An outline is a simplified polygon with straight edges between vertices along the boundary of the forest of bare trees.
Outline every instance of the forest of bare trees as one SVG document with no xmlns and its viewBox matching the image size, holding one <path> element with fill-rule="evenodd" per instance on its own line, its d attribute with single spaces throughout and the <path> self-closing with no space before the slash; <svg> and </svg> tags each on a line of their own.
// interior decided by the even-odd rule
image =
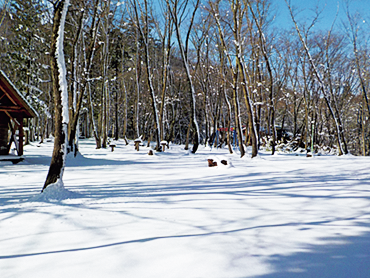
<svg viewBox="0 0 370 278">
<path fill-rule="evenodd" d="M 242 157 L 246 154 L 246 147 L 251 146 L 253 158 L 262 146 L 274 153 L 277 149 L 292 150 L 302 146 L 309 156 L 320 149 L 337 154 L 369 155 L 370 145 L 368 122 L 370 114 L 368 70 L 369 66 L 368 26 L 360 14 L 351 11 L 349 1 L 342 1 L 341 9 L 345 10 L 346 18 L 336 18 L 329 29 L 319 28 L 324 11 L 319 9 L 308 18 L 302 18 L 300 10 L 286 0 L 284 4 L 290 11 L 291 29 L 276 25 L 273 20 L 279 13 L 272 0 L 70 0 L 64 28 L 64 54 L 68 88 L 69 118 L 67 135 L 68 151 L 78 153 L 78 138 L 95 137 L 96 148 L 107 148 L 109 140 L 133 140 L 140 137 L 160 152 L 160 141 L 186 145 L 194 154 L 199 145 L 228 145 L 231 153 L 231 144 L 237 143 Z M 56 122 L 53 77 L 53 24 L 55 12 L 61 1 L 13 0 L 3 2 L 0 13 L 0 44 L 1 52 L 0 67 L 39 113 L 39 118 L 25 122 L 27 141 L 42 141 L 54 135 L 60 123 Z"/>
</svg>

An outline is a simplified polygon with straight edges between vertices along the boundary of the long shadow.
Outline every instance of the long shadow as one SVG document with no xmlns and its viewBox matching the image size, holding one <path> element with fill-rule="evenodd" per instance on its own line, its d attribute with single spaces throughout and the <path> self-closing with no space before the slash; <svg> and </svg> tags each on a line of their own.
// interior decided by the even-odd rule
<svg viewBox="0 0 370 278">
<path fill-rule="evenodd" d="M 289 184 L 305 181 L 305 178 L 295 178 L 287 179 L 282 177 L 265 179 L 262 172 L 249 175 L 249 179 L 242 175 L 232 177 L 239 181 L 230 183 L 229 179 L 221 174 L 217 176 L 208 177 L 201 180 L 195 179 L 176 179 L 172 182 L 167 180 L 157 180 L 155 185 L 144 182 L 123 182 L 119 179 L 116 184 L 86 184 L 82 187 L 76 186 L 66 186 L 67 189 L 80 194 L 73 195 L 73 199 L 84 198 L 95 200 L 99 200 L 107 198 L 127 198 L 127 202 L 156 202 L 155 198 L 159 198 L 160 202 L 164 202 L 171 197 L 187 196 L 188 201 L 192 199 L 191 196 L 195 199 L 199 200 L 201 196 L 209 201 L 215 196 L 220 200 L 220 195 L 224 195 L 224 199 L 233 198 L 239 198 L 243 199 L 247 196 L 260 197 L 276 196 L 296 198 L 297 197 L 312 198 L 370 198 L 368 193 L 354 196 L 336 196 L 337 190 L 336 185 L 332 190 L 332 194 L 328 195 L 329 188 L 325 188 L 325 195 L 321 194 L 319 190 L 314 196 L 294 191 L 305 187 L 299 185 L 287 187 L 279 186 L 280 183 Z M 13 205 L 25 202 L 32 201 L 32 196 L 30 200 L 30 193 L 39 194 L 39 190 L 35 191 L 35 188 L 31 186 L 26 186 L 3 189 L 0 190 L 0 201 L 0 213 L 11 212 L 13 217 L 20 213 L 29 212 L 29 209 Z M 74 207 L 78 207 L 77 203 L 71 204 L 60 199 L 60 202 L 51 201 L 58 205 Z M 336 178 L 327 176 L 326 181 L 330 181 Z M 318 176 L 313 178 L 313 180 L 322 179 L 322 177 Z M 345 178 L 351 179 L 351 175 Z M 7 205 L 12 205 L 12 207 L 7 207 Z M 43 202 L 41 199 L 37 202 Z M 129 199 L 130 198 L 135 198 L 135 200 Z"/>
<path fill-rule="evenodd" d="M 368 233 L 360 236 L 338 238 L 346 243 L 342 244 L 333 244 L 329 243 L 320 245 L 310 245 L 308 252 L 300 252 L 287 256 L 277 255 L 267 258 L 267 262 L 272 268 L 272 273 L 264 275 L 258 276 L 258 278 L 311 278 L 315 277 L 326 278 L 366 278 L 370 277 L 370 235 Z M 330 242 L 330 237 L 322 240 Z"/>
<path fill-rule="evenodd" d="M 111 166 L 131 164 L 136 164 L 140 165 L 145 164 L 150 164 L 154 162 L 148 161 L 126 160 L 102 159 L 104 158 L 89 158 L 82 155 L 78 155 L 77 159 L 67 159 L 66 163 L 66 167 L 77 167 L 96 166 L 100 166 L 104 165 Z M 51 161 L 51 157 L 43 155 L 27 155 L 24 161 L 19 163 L 19 165 L 25 164 L 38 165 L 49 166 Z M 100 154 L 95 154 L 94 156 L 99 156 Z M 107 154 L 102 154 L 100 155 L 105 156 Z"/>
<path fill-rule="evenodd" d="M 370 190 L 353 188 L 353 184 L 370 185 L 370 181 L 366 179 L 356 179 L 356 172 L 344 173 L 339 176 L 328 174 L 324 176 L 317 174 L 307 175 L 304 170 L 296 170 L 292 172 L 286 171 L 270 173 L 267 179 L 264 172 L 258 172 L 242 175 L 233 175 L 232 181 L 226 176 L 221 173 L 200 180 L 193 178 L 174 178 L 173 181 L 166 179 L 157 179 L 154 184 L 147 182 L 128 182 L 117 179 L 116 184 L 85 184 L 83 188 L 72 186 L 66 188 L 82 193 L 77 198 L 88 198 L 97 200 L 107 198 L 138 197 L 131 202 L 139 202 L 154 201 L 163 202 L 163 198 L 194 195 L 194 199 L 199 200 L 199 196 L 204 196 L 206 200 L 211 200 L 213 195 L 222 195 L 226 198 L 252 196 L 257 197 L 280 196 L 292 198 L 306 198 L 310 199 L 321 198 L 329 199 L 350 198 L 359 198 L 370 199 Z M 261 278 L 300 277 L 304 278 L 315 277 L 348 277 L 361 278 L 370 277 L 370 233 L 355 237 L 337 237 L 336 240 L 345 241 L 347 244 L 332 244 L 333 237 L 322 239 L 323 245 L 307 245 L 308 251 L 295 253 L 287 256 L 281 255 L 265 256 L 264 260 L 272 267 L 271 273 L 259 276 Z M 167 235 L 114 242 L 100 245 L 95 245 L 79 248 L 69 248 L 58 250 L 0 256 L 1 260 L 52 254 L 76 252 L 161 240 L 167 240 L 185 238 L 205 237 L 217 235 L 230 235 L 249 230 L 287 226 L 324 225 L 330 221 L 317 221 L 305 223 L 285 223 L 281 224 L 252 226 L 234 229 L 175 235 Z M 70 166 L 84 166 L 81 161 L 90 166 L 137 164 L 137 165 L 154 163 L 150 161 L 129 161 L 111 160 L 80 157 L 80 161 L 70 162 Z M 0 197 L 4 192 L 9 198 L 0 198 L 0 205 L 13 204 L 15 199 L 29 197 L 30 185 L 13 191 L 9 189 L 0 191 Z M 8 208 L 3 210 L 0 206 L 0 212 L 24 213 L 30 211 L 23 208 Z M 357 195 L 339 196 L 338 187 L 344 187 L 349 191 L 355 191 Z M 46 165 L 46 157 L 35 158 L 29 163 Z M 65 206 L 79 206 L 61 202 L 57 204 Z M 365 228 L 370 229 L 369 224 L 361 223 Z M 338 219 L 334 221 L 343 220 L 355 220 L 354 218 Z M 156 200 L 152 197 L 161 198 Z M 310 194 L 303 191 L 308 190 Z"/>
<path fill-rule="evenodd" d="M 254 173 L 243 175 L 234 175 L 231 181 L 227 175 L 220 173 L 202 179 L 186 178 L 179 179 L 175 176 L 173 180 L 161 179 L 161 175 L 157 175 L 155 184 L 135 181 L 130 182 L 124 181 L 120 177 L 116 182 L 108 184 L 86 184 L 82 187 L 65 185 L 69 190 L 81 193 L 81 198 L 88 198 L 99 199 L 121 197 L 162 197 L 192 195 L 206 195 L 210 196 L 214 194 L 236 195 L 245 196 L 261 196 L 276 195 L 290 197 L 323 198 L 370 198 L 370 190 L 362 189 L 361 194 L 357 194 L 357 197 L 349 195 L 348 197 L 337 195 L 338 190 L 338 186 L 347 186 L 351 184 L 348 190 L 358 192 L 359 189 L 354 189 L 352 184 L 370 184 L 369 180 L 358 180 L 355 173 L 342 174 L 340 177 L 333 175 L 329 175 L 321 176 L 320 174 L 307 176 L 304 172 L 295 171 L 291 176 L 289 172 L 282 173 L 278 171 L 275 173 L 270 173 L 268 178 L 261 172 Z M 77 161 L 72 160 L 71 164 L 76 163 L 76 166 L 90 165 L 88 166 L 137 164 L 139 166 L 145 164 L 157 163 L 154 161 L 125 161 L 87 158 L 80 156 Z M 30 186 L 17 187 L 5 189 L 0 189 L 0 196 L 8 196 L 4 198 L 0 198 L 0 205 L 11 204 L 15 199 L 24 200 L 34 188 Z M 33 164 L 46 162 L 44 157 L 29 158 L 34 159 Z M 316 188 L 314 194 L 307 195 L 303 191 L 307 189 L 313 191 L 312 187 Z M 322 189 L 326 194 L 321 194 Z M 309 184 L 307 188 L 304 185 Z"/>
<path fill-rule="evenodd" d="M 174 184 L 168 180 L 157 179 L 155 185 L 144 182 L 124 182 L 123 184 L 121 179 L 114 184 L 86 185 L 83 190 L 87 197 L 100 199 L 104 198 L 121 197 L 162 197 L 192 195 L 211 195 L 216 194 L 262 196 L 275 195 L 290 197 L 323 198 L 370 198 L 370 190 L 361 190 L 353 188 L 353 179 L 351 175 L 341 176 L 339 181 L 337 176 L 327 176 L 323 177 L 319 175 L 308 177 L 293 177 L 289 178 L 283 177 L 275 177 L 267 178 L 263 177 L 263 173 L 256 173 L 246 176 L 233 176 L 234 182 L 230 182 L 228 178 L 221 174 L 200 180 L 192 178 L 180 179 L 173 180 Z M 362 191 L 360 196 L 344 196 L 338 195 L 338 186 L 348 186 L 347 181 L 351 181 L 351 185 L 348 190 L 354 192 Z M 363 185 L 370 184 L 369 180 L 356 180 L 357 183 Z M 305 194 L 304 190 L 314 190 L 311 188 L 315 188 L 315 194 Z M 317 183 L 317 184 L 306 187 L 306 183 Z M 286 183 L 289 186 L 281 186 Z M 336 185 L 331 185 L 331 183 L 336 183 Z M 326 194 L 321 194 L 322 190 Z"/>
<path fill-rule="evenodd" d="M 331 219 L 326 221 L 321 221 L 302 223 L 287 223 L 268 225 L 261 225 L 243 228 L 233 229 L 228 230 L 197 233 L 190 234 L 172 235 L 160 236 L 143 238 L 125 241 L 122 241 L 99 245 L 78 248 L 74 248 L 42 252 L 29 253 L 10 255 L 6 255 L 0 256 L 0 260 L 3 259 L 12 259 L 16 258 L 36 256 L 49 254 L 53 254 L 82 251 L 98 249 L 130 244 L 135 243 L 143 243 L 157 240 L 172 239 L 181 238 L 202 237 L 218 235 L 228 235 L 240 232 L 257 229 L 268 228 L 272 228 L 289 226 L 310 225 L 319 225 L 331 223 Z M 370 237 L 368 236 L 361 241 L 361 243 L 365 243 L 368 245 L 362 247 L 363 253 L 359 254 L 365 256 L 369 260 L 370 256 L 367 252 L 367 247 L 370 247 Z M 274 256 L 270 260 L 272 265 L 278 256 Z M 321 276 L 311 276 L 314 277 L 323 277 Z M 335 222 L 336 221 L 340 220 L 335 218 Z M 313 249 L 317 246 L 313 246 L 312 245 Z M 351 237 L 352 239 L 358 237 Z M 348 220 L 346 219 L 340 219 L 341 220 Z"/>
</svg>

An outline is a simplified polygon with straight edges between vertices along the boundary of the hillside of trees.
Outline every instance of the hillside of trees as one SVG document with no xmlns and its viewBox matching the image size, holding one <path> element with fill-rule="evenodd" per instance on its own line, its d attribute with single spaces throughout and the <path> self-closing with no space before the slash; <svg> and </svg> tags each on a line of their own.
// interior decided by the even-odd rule
<svg viewBox="0 0 370 278">
<path fill-rule="evenodd" d="M 318 28 L 321 16 L 319 8 L 313 17 L 302 19 L 294 6 L 289 6 L 294 28 L 288 29 L 273 25 L 277 10 L 270 0 L 70 0 L 65 26 L 64 49 L 67 73 L 69 109 L 68 142 L 70 152 L 78 150 L 78 137 L 95 137 L 96 148 L 106 148 L 110 139 L 133 140 L 140 137 L 160 150 L 160 142 L 165 140 L 174 144 L 183 144 L 195 153 L 199 144 L 230 144 L 237 140 L 241 156 L 245 154 L 245 146 L 252 146 L 252 157 L 256 156 L 261 145 L 268 147 L 272 154 L 278 149 L 292 150 L 303 147 L 308 155 L 321 149 L 337 154 L 369 155 L 370 148 L 369 127 L 370 106 L 367 92 L 369 88 L 369 53 L 367 25 L 359 14 L 352 13 L 346 4 L 346 19 L 336 19 L 328 30 Z M 0 12 L 0 67 L 39 113 L 39 118 L 26 122 L 26 141 L 42 141 L 53 135 L 55 124 L 50 51 L 54 10 L 58 1 L 13 0 L 4 2 Z"/>
</svg>

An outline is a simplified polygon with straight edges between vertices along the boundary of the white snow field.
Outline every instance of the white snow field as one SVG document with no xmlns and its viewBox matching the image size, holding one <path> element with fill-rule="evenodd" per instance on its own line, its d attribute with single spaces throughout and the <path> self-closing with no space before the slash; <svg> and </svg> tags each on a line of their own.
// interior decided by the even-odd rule
<svg viewBox="0 0 370 278">
<path fill-rule="evenodd" d="M 172 145 L 166 152 L 148 156 L 148 148 L 142 147 L 138 153 L 132 144 L 126 146 L 119 140 L 113 153 L 110 148 L 96 150 L 92 139 L 80 140 L 81 155 L 75 159 L 69 156 L 63 179 L 65 188 L 52 187 L 44 193 L 40 194 L 49 166 L 53 142 L 25 146 L 25 160 L 17 165 L 0 161 L 0 278 L 45 277 L 156 277 L 160 278 L 223 277 L 336 277 L 370 277 L 370 157 L 355 157 L 350 155 L 341 157 L 324 155 L 310 158 L 296 154 L 280 154 L 272 156 L 263 151 L 254 159 L 227 154 L 227 149 L 211 149 L 202 147 L 195 155 L 183 150 L 183 146 Z M 207 161 L 209 157 L 231 161 L 232 165 L 209 168 Z"/>
</svg>

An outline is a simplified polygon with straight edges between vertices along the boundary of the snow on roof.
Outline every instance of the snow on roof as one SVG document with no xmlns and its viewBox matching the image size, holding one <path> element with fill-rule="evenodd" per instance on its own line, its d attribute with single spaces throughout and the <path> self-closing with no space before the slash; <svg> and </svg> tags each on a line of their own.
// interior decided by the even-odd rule
<svg viewBox="0 0 370 278">
<path fill-rule="evenodd" d="M 2 77 L 8 84 L 11 88 L 14 95 L 23 107 L 26 109 L 30 116 L 35 117 L 39 117 L 38 113 L 37 112 L 30 104 L 26 99 L 18 90 L 15 86 L 1 69 L 0 72 L 0 78 Z"/>
</svg>

